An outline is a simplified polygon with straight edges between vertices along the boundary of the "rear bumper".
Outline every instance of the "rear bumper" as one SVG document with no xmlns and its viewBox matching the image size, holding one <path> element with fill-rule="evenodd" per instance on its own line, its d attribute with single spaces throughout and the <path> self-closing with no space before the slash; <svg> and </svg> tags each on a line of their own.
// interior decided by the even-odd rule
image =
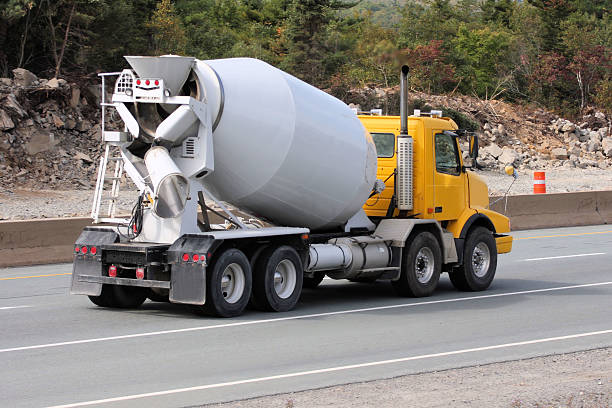
<svg viewBox="0 0 612 408">
<path fill-rule="evenodd" d="M 495 238 L 497 249 L 498 254 L 508 253 L 511 252 L 512 248 L 513 238 L 509 235 L 495 234 Z"/>
</svg>

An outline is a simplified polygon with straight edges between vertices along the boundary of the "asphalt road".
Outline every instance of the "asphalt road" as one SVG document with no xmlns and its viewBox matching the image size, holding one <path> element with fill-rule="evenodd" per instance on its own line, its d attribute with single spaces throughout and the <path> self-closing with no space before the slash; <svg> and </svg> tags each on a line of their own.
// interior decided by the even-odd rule
<svg viewBox="0 0 612 408">
<path fill-rule="evenodd" d="M 66 264 L 0 270 L 0 407 L 82 406 L 86 405 L 117 406 L 178 407 L 210 403 L 408 374 L 612 346 L 612 226 L 599 226 L 516 232 L 513 253 L 499 257 L 497 277 L 489 291 L 463 294 L 454 290 L 445 275 L 435 296 L 423 299 L 397 298 L 388 283 L 364 284 L 325 280 L 318 289 L 305 291 L 295 311 L 282 314 L 249 312 L 240 318 L 230 319 L 197 318 L 181 305 L 147 302 L 139 310 L 121 311 L 97 308 L 85 297 L 68 295 L 71 266 Z"/>
</svg>

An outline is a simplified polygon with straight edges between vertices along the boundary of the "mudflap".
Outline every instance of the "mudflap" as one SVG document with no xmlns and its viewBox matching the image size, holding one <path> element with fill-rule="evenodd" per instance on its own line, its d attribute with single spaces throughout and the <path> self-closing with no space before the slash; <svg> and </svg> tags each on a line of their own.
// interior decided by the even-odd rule
<svg viewBox="0 0 612 408">
<path fill-rule="evenodd" d="M 171 264 L 171 284 L 169 300 L 174 303 L 179 303 L 199 305 L 203 305 L 206 300 L 206 269 L 208 260 L 214 251 L 222 242 L 222 240 L 217 240 L 210 236 L 205 235 L 187 234 L 182 236 L 174 242 L 168 250 L 168 263 Z M 186 253 L 190 256 L 194 254 L 199 254 L 199 261 L 194 263 L 191 259 L 184 261 L 181 256 Z"/>
<path fill-rule="evenodd" d="M 103 276 L 103 268 L 101 250 L 99 250 L 96 255 L 92 255 L 89 251 L 85 256 L 81 253 L 75 253 L 73 264 L 72 276 L 70 294 L 76 294 L 94 296 L 100 296 L 102 288 L 102 283 L 83 282 L 78 280 L 78 275 L 99 276 Z M 87 247 L 95 246 L 99 249 L 101 245 L 115 243 L 119 241 L 119 235 L 114 231 L 106 228 L 86 227 L 75 242 L 75 246 L 89 246 Z"/>
<path fill-rule="evenodd" d="M 172 265 L 171 274 L 171 287 L 169 295 L 169 302 L 199 305 L 204 305 L 206 298 L 206 274 L 205 265 L 194 263 L 186 264 L 182 263 Z"/>
</svg>

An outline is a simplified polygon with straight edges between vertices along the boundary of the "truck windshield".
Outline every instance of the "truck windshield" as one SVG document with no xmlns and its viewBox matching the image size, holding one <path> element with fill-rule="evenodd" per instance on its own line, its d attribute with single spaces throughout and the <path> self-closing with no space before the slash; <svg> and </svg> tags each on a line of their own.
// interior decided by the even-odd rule
<svg viewBox="0 0 612 408">
<path fill-rule="evenodd" d="M 435 150 L 436 168 L 437 172 L 454 175 L 459 175 L 460 173 L 459 159 L 456 141 L 453 136 L 446 134 L 435 134 Z"/>
<path fill-rule="evenodd" d="M 395 135 L 391 133 L 371 133 L 371 135 L 375 144 L 377 152 L 377 156 L 380 158 L 389 158 L 394 156 L 395 140 Z"/>
</svg>

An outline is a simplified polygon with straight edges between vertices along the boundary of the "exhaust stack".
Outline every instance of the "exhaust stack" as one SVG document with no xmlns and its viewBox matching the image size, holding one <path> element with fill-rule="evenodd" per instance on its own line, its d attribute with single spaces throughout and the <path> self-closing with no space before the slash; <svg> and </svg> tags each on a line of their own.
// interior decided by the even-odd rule
<svg viewBox="0 0 612 408">
<path fill-rule="evenodd" d="M 408 66 L 404 65 L 401 69 L 400 82 L 400 133 L 397 139 L 397 166 L 396 189 L 396 200 L 397 208 L 401 211 L 413 210 L 413 139 L 408 133 L 408 93 L 407 78 L 409 70 Z"/>
<path fill-rule="evenodd" d="M 192 57 L 186 57 L 171 55 L 157 57 L 129 56 L 124 57 L 140 78 L 163 78 L 166 87 L 170 92 L 170 96 L 177 96 L 181 88 L 184 84 L 188 77 L 195 59 Z"/>
</svg>

